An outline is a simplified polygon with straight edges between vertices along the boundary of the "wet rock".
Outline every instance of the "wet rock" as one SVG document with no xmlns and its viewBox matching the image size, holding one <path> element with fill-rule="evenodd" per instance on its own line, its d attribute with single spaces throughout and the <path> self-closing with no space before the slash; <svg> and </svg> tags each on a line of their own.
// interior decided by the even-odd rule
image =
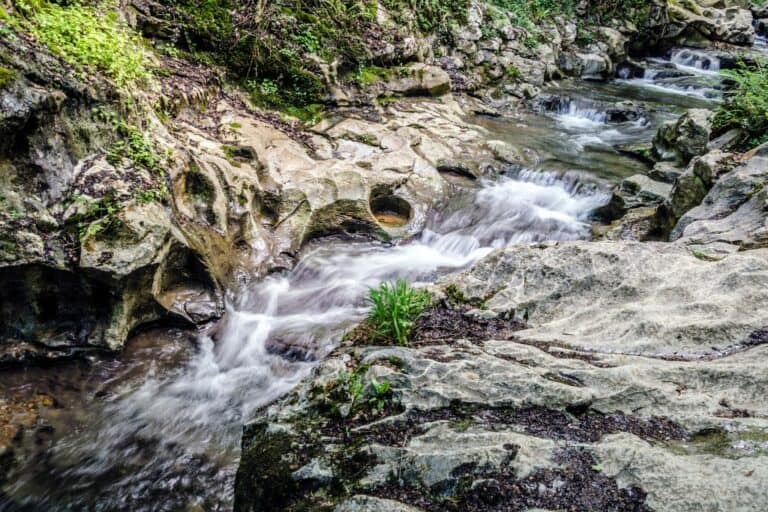
<svg viewBox="0 0 768 512">
<path fill-rule="evenodd" d="M 608 475 L 615 476 L 622 486 L 632 486 L 641 484 L 649 496 L 647 503 L 652 510 L 675 510 L 692 512 L 704 509 L 758 511 L 768 500 L 768 491 L 763 487 L 754 485 L 755 479 L 767 478 L 764 454 L 754 457 L 724 458 L 708 452 L 714 447 L 704 447 L 703 453 L 692 453 L 686 456 L 670 456 L 668 451 L 624 434 L 618 434 L 597 447 L 596 454 L 602 465 L 603 471 Z M 724 480 L 722 475 L 730 475 Z"/>
<path fill-rule="evenodd" d="M 625 241 L 640 241 L 659 240 L 661 236 L 661 226 L 657 207 L 652 206 L 650 207 L 637 207 L 625 212 L 616 220 L 607 225 L 600 225 L 593 227 L 593 232 L 595 239 L 602 240 Z"/>
<path fill-rule="evenodd" d="M 624 144 L 615 146 L 620 153 L 636 159 L 650 166 L 656 165 L 656 157 L 653 151 L 652 143 L 636 143 L 634 144 Z"/>
<path fill-rule="evenodd" d="M 449 277 L 438 287 L 454 289 L 449 296 L 486 301 L 486 314 L 527 316 L 529 328 L 504 339 L 493 334 L 483 341 L 457 338 L 406 347 L 346 345 L 318 366 L 314 374 L 290 395 L 261 412 L 244 431 L 244 450 L 238 478 L 236 510 L 251 510 L 267 502 L 271 511 L 324 506 L 355 510 L 365 506 L 429 510 L 496 510 L 509 505 L 558 509 L 578 504 L 586 509 L 671 510 L 726 504 L 758 511 L 765 491 L 750 469 L 762 465 L 768 452 L 763 446 L 766 407 L 763 394 L 768 389 L 762 311 L 767 303 L 768 256 L 762 251 L 734 254 L 719 261 L 702 260 L 681 246 L 659 243 L 577 243 L 513 247 L 494 253 L 462 276 Z M 350 370 L 358 372 L 365 387 L 373 379 L 389 382 L 392 392 L 385 413 L 341 419 L 333 411 L 348 408 L 345 396 L 336 393 Z M 731 492 L 729 481 L 712 477 L 712 466 L 736 472 L 741 492 Z M 265 491 L 288 488 L 290 492 L 268 500 Z"/>
<path fill-rule="evenodd" d="M 670 184 L 674 184 L 679 177 L 683 174 L 684 170 L 683 168 L 679 167 L 673 163 L 667 162 L 657 162 L 649 172 L 648 176 L 654 180 Z"/>
<path fill-rule="evenodd" d="M 620 186 L 620 193 L 624 200 L 627 209 L 639 206 L 645 206 L 651 204 L 659 204 L 669 198 L 673 186 L 668 183 L 657 181 L 645 175 L 638 174 L 623 180 Z"/>
<path fill-rule="evenodd" d="M 456 285 L 467 298 L 486 297 L 493 290 L 495 295 L 485 303 L 490 310 L 526 319 L 532 328 L 518 333 L 519 337 L 560 342 L 591 350 L 617 350 L 636 353 L 659 354 L 706 350 L 718 346 L 724 349 L 756 329 L 761 322 L 757 312 L 767 298 L 759 286 L 768 269 L 765 251 L 758 251 L 732 256 L 717 262 L 700 260 L 683 246 L 675 245 L 601 242 L 566 244 L 529 248 L 513 248 L 496 254 L 459 279 Z M 750 306 L 745 308 L 742 299 L 750 296 Z M 748 267 L 750 277 L 740 274 Z"/>
<path fill-rule="evenodd" d="M 693 157 L 702 155 L 707 152 L 712 130 L 711 125 L 712 112 L 704 109 L 691 109 L 676 122 L 670 122 L 660 128 L 654 141 L 654 149 L 658 157 L 663 160 L 672 159 L 686 165 Z"/>
<path fill-rule="evenodd" d="M 694 158 L 684 172 L 675 182 L 669 201 L 669 208 L 675 222 L 691 209 L 699 205 L 720 176 L 729 170 L 729 164 L 732 160 L 732 155 L 715 149 L 703 156 Z"/>
<path fill-rule="evenodd" d="M 580 77 L 589 80 L 604 80 L 613 75 L 613 65 L 611 59 L 607 55 L 600 53 L 590 53 L 575 52 L 571 53 L 562 53 L 560 56 L 559 67 L 566 75 Z"/>
</svg>

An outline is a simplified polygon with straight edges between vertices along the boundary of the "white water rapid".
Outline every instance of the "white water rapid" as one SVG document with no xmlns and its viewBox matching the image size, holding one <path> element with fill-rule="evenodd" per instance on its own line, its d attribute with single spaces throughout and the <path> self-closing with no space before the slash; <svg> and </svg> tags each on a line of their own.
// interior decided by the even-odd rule
<svg viewBox="0 0 768 512">
<path fill-rule="evenodd" d="M 411 282 L 431 282 L 442 274 L 463 269 L 496 248 L 516 243 L 589 238 L 589 213 L 609 200 L 606 192 L 595 186 L 582 185 L 576 176 L 523 171 L 512 177 L 503 177 L 459 194 L 452 208 L 437 215 L 419 238 L 397 244 L 328 242 L 307 254 L 293 271 L 265 279 L 244 296 L 231 300 L 226 317 L 213 336 L 202 339 L 199 351 L 174 375 L 154 376 L 106 404 L 99 423 L 92 430 L 61 440 L 50 459 L 50 474 L 72 493 L 50 486 L 51 496 L 37 496 L 37 503 L 52 506 L 97 502 L 103 509 L 157 507 L 152 509 L 174 509 L 184 503 L 209 504 L 193 495 L 202 484 L 223 503 L 230 501 L 241 426 L 258 409 L 288 392 L 313 367 L 313 360 L 320 359 L 336 346 L 345 331 L 365 316 L 367 289 L 385 280 L 404 278 Z M 30 495 L 32 482 L 20 481 L 17 486 L 18 495 Z M 92 497 L 89 482 L 99 481 L 99 494 Z M 169 492 L 159 493 L 155 487 L 161 481 Z M 173 496 L 183 496 L 185 501 L 173 501 Z"/>
</svg>

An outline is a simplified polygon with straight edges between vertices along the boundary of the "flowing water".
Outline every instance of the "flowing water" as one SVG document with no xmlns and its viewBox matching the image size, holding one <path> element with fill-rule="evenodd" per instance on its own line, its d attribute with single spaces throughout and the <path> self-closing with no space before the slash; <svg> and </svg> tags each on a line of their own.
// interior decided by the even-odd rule
<svg viewBox="0 0 768 512">
<path fill-rule="evenodd" d="M 723 99 L 724 79 L 719 73 L 721 66 L 720 60 L 716 54 L 710 51 L 680 48 L 671 50 L 667 57 L 646 60 L 647 67 L 641 77 L 630 77 L 628 71 L 624 70 L 624 85 L 652 91 L 663 94 L 665 101 L 686 106 L 688 108 L 712 108 Z"/>
<path fill-rule="evenodd" d="M 587 239 L 591 233 L 590 212 L 608 201 L 610 185 L 622 177 L 645 170 L 644 165 L 617 152 L 616 145 L 649 141 L 660 122 L 673 118 L 691 104 L 712 103 L 709 77 L 716 64 L 679 53 L 663 63 L 650 62 L 651 69 L 674 67 L 701 79 L 701 95 L 651 76 L 602 84 L 566 84 L 552 92 L 571 98 L 568 107 L 541 115 L 528 112 L 513 120 L 476 118 L 493 136 L 533 150 L 538 156 L 531 169 L 511 169 L 497 179 L 461 189 L 434 214 L 420 237 L 391 244 L 326 240 L 307 247 L 294 270 L 267 278 L 242 296 L 230 298 L 226 317 L 214 329 L 194 339 L 184 331 L 152 331 L 132 340 L 121 358 L 74 362 L 51 369 L 29 369 L 0 373 L 0 385 L 8 396 L 49 393 L 55 396 L 58 403 L 43 414 L 46 426 L 27 440 L 27 460 L 14 471 L 0 493 L 0 510 L 229 510 L 242 425 L 261 407 L 288 393 L 337 343 L 345 331 L 365 317 L 367 289 L 383 281 L 401 277 L 416 283 L 432 282 L 441 275 L 466 268 L 493 249 L 515 243 Z M 626 99 L 645 103 L 642 113 L 632 119 L 614 123 L 606 113 L 607 106 Z"/>
</svg>

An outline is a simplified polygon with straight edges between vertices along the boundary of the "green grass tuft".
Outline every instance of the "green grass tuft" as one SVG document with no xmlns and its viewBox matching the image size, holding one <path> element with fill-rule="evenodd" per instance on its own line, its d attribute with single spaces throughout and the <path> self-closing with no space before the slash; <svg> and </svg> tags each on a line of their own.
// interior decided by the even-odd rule
<svg viewBox="0 0 768 512">
<path fill-rule="evenodd" d="M 369 320 L 375 328 L 374 337 L 392 340 L 401 345 L 407 345 L 415 321 L 430 303 L 431 299 L 426 291 L 413 289 L 403 280 L 399 280 L 393 283 L 383 283 L 377 288 L 372 288 L 369 292 L 369 301 L 372 305 L 372 309 L 369 315 Z"/>
</svg>

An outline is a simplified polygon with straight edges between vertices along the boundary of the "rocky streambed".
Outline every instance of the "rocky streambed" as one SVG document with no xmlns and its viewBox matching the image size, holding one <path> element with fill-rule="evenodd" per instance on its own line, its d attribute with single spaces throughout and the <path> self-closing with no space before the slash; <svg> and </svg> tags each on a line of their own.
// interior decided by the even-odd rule
<svg viewBox="0 0 768 512">
<path fill-rule="evenodd" d="M 430 287 L 438 302 L 418 321 L 411 347 L 361 346 L 357 335 L 341 345 L 289 396 L 266 408 L 245 429 L 235 497 L 235 510 L 490 510 L 763 510 L 768 504 L 764 481 L 768 458 L 768 431 L 766 421 L 765 315 L 768 256 L 759 240 L 765 225 L 761 180 L 768 168 L 763 149 L 740 157 L 727 153 L 727 140 L 710 136 L 709 109 L 720 98 L 721 82 L 696 62 L 720 60 L 705 52 L 682 48 L 649 63 L 688 77 L 684 85 L 653 77 L 626 79 L 607 86 L 579 86 L 575 95 L 556 91 L 538 100 L 545 117 L 506 132 L 508 140 L 551 129 L 561 137 L 537 141 L 541 166 L 596 169 L 620 182 L 607 205 L 588 205 L 592 218 L 619 218 L 611 226 L 594 228 L 594 235 L 609 241 L 573 241 L 537 227 L 538 235 L 523 245 L 502 243 L 464 272 L 447 276 Z M 618 88 L 644 99 L 642 107 L 600 100 Z M 353 384 L 358 377 L 370 391 L 372 402 L 358 403 Z M 629 156 L 654 167 L 636 176 Z M 517 219 L 516 199 L 510 201 L 506 215 Z M 557 179 L 545 174 L 533 179 L 554 184 Z M 384 397 L 378 390 L 382 381 L 390 385 Z M 662 123 L 651 145 L 649 135 Z M 512 174 L 524 181 L 531 173 Z"/>
<path fill-rule="evenodd" d="M 627 56 L 633 27 L 604 28 L 587 53 L 563 49 L 577 36 L 567 23 L 550 30 L 563 40 L 528 50 L 511 28 L 497 37 L 485 35 L 475 10 L 457 36 L 457 49 L 434 66 L 413 63 L 375 87 L 385 100 L 375 106 L 350 102 L 304 133 L 244 105 L 237 95 L 215 93 L 201 85 L 175 91 L 175 114 L 154 136 L 176 158 L 167 177 L 172 205 L 132 198 L 105 229 L 79 201 L 57 205 L 67 186 L 87 197 L 155 190 L 157 176 L 129 173 L 102 155 L 79 160 L 39 204 L 26 201 L 18 215 L 2 216 L 2 330 L 0 386 L 0 510 L 601 510 L 764 510 L 768 505 L 765 347 L 768 261 L 765 245 L 765 149 L 736 154 L 734 133 L 713 135 L 711 116 L 727 86 L 717 71 L 761 54 L 755 41 L 748 9 L 709 7 L 698 13 L 676 6 L 653 18 L 665 43 L 646 61 Z M 418 321 L 410 347 L 374 346 L 355 327 L 366 317 L 368 287 L 400 277 L 430 290 L 436 300 Z M 56 103 L 54 95 L 18 84 L 9 93 L 35 137 L 55 139 L 43 120 L 77 118 L 79 105 Z M 448 90 L 474 91 L 472 82 L 511 68 L 516 77 L 482 100 Z M 56 230 L 80 219 L 84 225 L 75 263 L 70 239 Z M 34 164 L 53 168 L 60 148 L 54 144 Z M 15 177 L 28 177 L 28 162 L 19 156 Z M 131 337 L 118 358 L 101 352 L 121 347 Z"/>
</svg>

